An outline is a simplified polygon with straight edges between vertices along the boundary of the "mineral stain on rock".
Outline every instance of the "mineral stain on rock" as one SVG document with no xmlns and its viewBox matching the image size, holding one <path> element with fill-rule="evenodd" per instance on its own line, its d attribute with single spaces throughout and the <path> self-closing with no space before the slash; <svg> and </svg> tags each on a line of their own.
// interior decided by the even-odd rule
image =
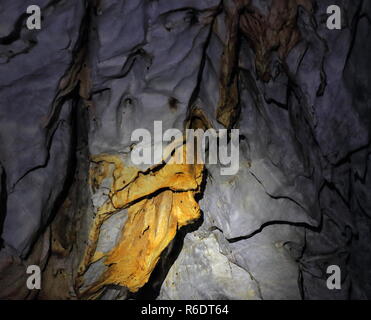
<svg viewBox="0 0 371 320">
<path fill-rule="evenodd" d="M 151 168 L 146 173 L 132 167 L 126 167 L 118 156 L 103 155 L 94 157 L 94 162 L 100 164 L 91 171 L 91 181 L 100 184 L 107 178 L 112 178 L 112 183 L 107 202 L 98 209 L 90 235 L 91 242 L 80 270 L 84 271 L 93 262 L 103 258 L 108 268 L 101 277 L 98 282 L 83 293 L 85 297 L 100 290 L 103 286 L 113 284 L 127 287 L 130 291 L 135 292 L 147 282 L 163 251 L 174 238 L 178 229 L 200 218 L 200 208 L 194 197 L 199 193 L 203 177 L 203 164 L 178 164 L 172 163 L 175 153 L 170 160 L 159 168 Z M 93 252 L 99 237 L 99 230 L 104 220 L 122 208 L 128 208 L 128 218 L 123 229 L 119 243 L 108 253 Z M 181 146 L 174 152 L 184 152 L 184 159 L 186 159 L 186 148 Z M 84 276 L 82 271 L 79 276 Z"/>
<path fill-rule="evenodd" d="M 220 94 L 220 98 L 216 116 L 219 122 L 228 128 L 232 127 L 237 120 L 240 112 L 238 83 L 240 82 L 238 72 L 241 40 L 241 36 L 246 37 L 255 53 L 255 66 L 257 75 L 262 81 L 267 82 L 272 78 L 271 66 L 273 54 L 276 53 L 281 63 L 284 64 L 287 56 L 291 49 L 297 44 L 300 39 L 300 33 L 297 26 L 298 5 L 309 11 L 313 10 L 311 0 L 272 0 L 268 13 L 262 13 L 254 6 L 253 1 L 247 0 L 234 0 L 226 8 L 226 15 L 227 37 L 221 61 Z"/>
</svg>

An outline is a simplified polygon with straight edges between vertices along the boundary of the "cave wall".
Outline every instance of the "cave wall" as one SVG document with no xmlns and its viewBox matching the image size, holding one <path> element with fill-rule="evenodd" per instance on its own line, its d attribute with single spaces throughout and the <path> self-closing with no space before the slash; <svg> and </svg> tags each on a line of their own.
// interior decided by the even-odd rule
<svg viewBox="0 0 371 320">
<path fill-rule="evenodd" d="M 0 225 L 1 239 L 0 262 L 0 299 L 124 299 L 128 298 L 191 299 L 366 299 L 371 297 L 370 250 L 371 230 L 370 83 L 370 2 L 365 0 L 219 0 L 41 1 L 19 1 L 3 0 L 0 5 Z M 130 137 L 135 128 L 145 128 L 153 132 L 154 121 L 162 121 L 163 128 L 239 129 L 239 172 L 234 175 L 221 175 L 221 164 L 135 166 L 129 157 L 135 148 Z M 41 30 L 27 30 L 25 10 L 31 4 L 40 5 L 43 15 Z M 38 291 L 26 289 L 26 267 L 32 264 L 42 267 L 42 288 Z M 328 30 L 326 9 L 331 3 L 342 7 L 342 30 Z M 339 265 L 342 272 L 342 290 L 327 290 L 328 265 Z"/>
</svg>

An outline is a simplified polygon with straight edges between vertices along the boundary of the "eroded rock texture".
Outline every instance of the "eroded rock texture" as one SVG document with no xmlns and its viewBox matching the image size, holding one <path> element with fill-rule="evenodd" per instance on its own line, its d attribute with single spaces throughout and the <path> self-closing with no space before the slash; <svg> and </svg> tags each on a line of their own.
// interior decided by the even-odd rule
<svg viewBox="0 0 371 320">
<path fill-rule="evenodd" d="M 366 0 L 128 0 L 56 0 L 1 0 L 0 8 L 0 299 L 116 299 L 139 298 L 179 299 L 371 299 L 371 151 L 370 147 L 371 103 L 370 23 L 371 3 Z M 240 129 L 239 170 L 236 175 L 221 175 L 222 165 L 165 164 L 134 166 L 130 156 L 135 148 L 130 134 L 139 127 L 154 131 L 154 121 L 162 121 L 163 131 L 170 128 L 185 129 Z M 26 7 L 32 4 L 40 5 L 43 14 L 42 29 L 30 31 L 26 27 Z M 342 30 L 326 29 L 326 8 L 334 3 L 342 8 Z M 37 264 L 43 269 L 41 290 L 27 290 L 26 266 Z M 342 290 L 328 290 L 326 269 L 329 265 L 339 265 L 342 271 Z M 183 151 L 183 140 L 163 146 L 170 158 Z"/>
</svg>

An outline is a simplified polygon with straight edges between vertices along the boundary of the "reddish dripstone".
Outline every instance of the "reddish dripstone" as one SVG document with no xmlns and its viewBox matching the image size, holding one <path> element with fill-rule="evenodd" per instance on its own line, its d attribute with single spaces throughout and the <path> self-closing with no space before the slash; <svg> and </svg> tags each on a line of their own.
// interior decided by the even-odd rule
<svg viewBox="0 0 371 320">
<path fill-rule="evenodd" d="M 296 24 L 298 8 L 300 6 L 304 7 L 308 11 L 312 10 L 312 5 L 311 0 L 273 0 L 268 14 L 264 15 L 256 8 L 251 4 L 250 0 L 235 0 L 226 6 L 226 23 L 228 27 L 228 33 L 222 59 L 220 86 L 220 99 L 217 111 L 217 118 L 220 123 L 229 128 L 234 124 L 238 117 L 239 113 L 238 76 L 239 45 L 242 35 L 247 38 L 255 54 L 255 64 L 257 75 L 262 81 L 267 82 L 271 79 L 271 73 L 270 66 L 273 52 L 276 52 L 280 60 L 284 61 L 292 48 L 297 44 L 300 39 L 300 32 Z"/>
</svg>

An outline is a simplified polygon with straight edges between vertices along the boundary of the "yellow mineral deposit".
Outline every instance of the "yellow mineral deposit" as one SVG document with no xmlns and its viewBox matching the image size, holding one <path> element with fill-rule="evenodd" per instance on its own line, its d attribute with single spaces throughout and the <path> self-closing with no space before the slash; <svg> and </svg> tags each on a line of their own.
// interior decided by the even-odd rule
<svg viewBox="0 0 371 320">
<path fill-rule="evenodd" d="M 200 208 L 194 197 L 199 192 L 203 177 L 203 164 L 177 164 L 173 160 L 142 172 L 137 168 L 125 166 L 120 157 L 111 155 L 100 155 L 92 159 L 90 178 L 92 188 L 98 189 L 105 178 L 112 178 L 111 189 L 109 193 L 109 200 L 98 209 L 89 237 L 89 244 L 79 270 L 78 287 L 83 283 L 82 276 L 90 264 L 102 258 L 107 266 L 107 270 L 96 283 L 80 294 L 85 297 L 94 297 L 105 285 L 114 284 L 127 287 L 130 291 L 135 292 L 147 282 L 160 257 L 161 253 L 169 244 L 175 236 L 178 229 L 192 222 L 200 217 Z M 124 208 L 128 208 L 128 218 L 123 229 L 119 243 L 109 253 L 96 252 L 96 246 L 102 224 L 108 217 Z M 179 152 L 183 152 L 183 159 L 186 160 L 186 148 L 184 144 L 174 152 L 173 157 L 179 156 Z"/>
</svg>

